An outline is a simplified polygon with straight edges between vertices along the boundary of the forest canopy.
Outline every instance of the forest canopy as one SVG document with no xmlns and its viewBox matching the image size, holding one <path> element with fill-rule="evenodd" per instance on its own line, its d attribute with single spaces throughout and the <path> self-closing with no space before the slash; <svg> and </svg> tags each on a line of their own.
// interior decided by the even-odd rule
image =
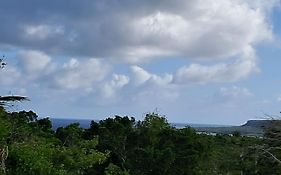
<svg viewBox="0 0 281 175">
<path fill-rule="evenodd" d="M 109 175 L 154 175 L 173 174 L 178 175 L 193 174 L 274 174 L 281 172 L 281 168 L 279 160 L 281 153 L 278 149 L 273 150 L 273 148 L 279 148 L 280 142 L 270 141 L 272 130 L 267 132 L 264 138 L 243 137 L 238 134 L 233 136 L 225 135 L 220 135 L 212 136 L 204 134 L 198 134 L 193 128 L 187 127 L 180 129 L 174 127 L 170 125 L 165 117 L 156 113 L 150 113 L 146 114 L 144 120 L 137 122 L 135 118 L 126 116 L 116 116 L 102 120 L 98 122 L 92 121 L 89 128 L 81 128 L 79 123 L 73 123 L 64 127 L 59 127 L 56 131 L 52 129 L 52 123 L 49 118 L 38 118 L 37 114 L 31 111 L 8 112 L 1 106 L 0 116 L 1 168 L 3 174 L 20 174 L 24 175 L 39 174 L 61 175 L 66 174 L 83 174 L 88 175 L 92 174 Z M 279 131 L 277 126 L 273 132 Z"/>
</svg>

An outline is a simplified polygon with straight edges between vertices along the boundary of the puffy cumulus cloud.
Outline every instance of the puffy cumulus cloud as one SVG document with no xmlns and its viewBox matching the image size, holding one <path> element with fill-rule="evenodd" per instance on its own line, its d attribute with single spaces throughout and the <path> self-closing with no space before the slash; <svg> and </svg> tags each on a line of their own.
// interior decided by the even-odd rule
<svg viewBox="0 0 281 175">
<path fill-rule="evenodd" d="M 38 79 L 39 79 L 51 73 L 55 70 L 55 63 L 53 63 L 51 57 L 50 57 L 46 54 L 40 51 L 34 50 L 25 50 L 23 51 L 19 51 L 16 55 L 17 61 L 18 59 L 17 65 L 9 64 L 1 70 L 0 77 L 2 86 L 3 85 L 12 85 L 15 87 L 19 87 L 23 85 L 31 84 L 35 84 L 38 83 Z"/>
<path fill-rule="evenodd" d="M 0 30 L 1 43 L 7 45 L 28 48 L 30 47 L 48 52 L 57 53 L 65 55 L 77 55 L 91 57 L 98 57 L 111 58 L 117 60 L 121 60 L 132 63 L 143 62 L 155 58 L 170 56 L 176 56 L 195 59 L 213 59 L 224 58 L 242 53 L 244 48 L 251 46 L 263 40 L 271 38 L 271 27 L 266 20 L 266 12 L 260 7 L 266 5 L 261 3 L 255 5 L 249 1 L 215 0 L 192 0 L 186 1 L 180 0 L 176 0 L 172 2 L 167 0 L 143 1 L 140 2 L 136 0 L 112 1 L 86 0 L 82 2 L 61 0 L 52 2 L 48 2 L 29 0 L 25 1 L 25 6 L 19 6 L 15 0 L 7 1 L 1 3 L 1 20 L 3 24 Z M 275 1 L 271 0 L 265 4 L 275 4 Z"/>
<path fill-rule="evenodd" d="M 257 69 L 256 64 L 254 60 L 237 60 L 236 62 L 228 64 L 223 63 L 210 66 L 206 66 L 198 64 L 191 64 L 191 65 L 187 67 L 187 66 L 180 68 L 177 72 L 174 79 L 174 83 L 179 84 L 188 84 L 197 83 L 201 84 L 210 83 L 230 82 L 234 82 L 241 79 L 246 77 L 251 73 L 258 70 Z"/>
<path fill-rule="evenodd" d="M 102 87 L 101 85 L 100 90 L 102 93 L 102 98 L 115 98 L 116 96 L 116 92 L 121 89 L 125 86 L 130 82 L 130 78 L 128 76 L 119 74 L 113 74 L 112 76 L 112 80 L 108 82 L 106 82 Z"/>
<path fill-rule="evenodd" d="M 250 46 L 263 40 L 271 38 L 271 31 L 270 27 L 265 21 L 263 13 L 258 10 L 254 10 L 242 4 L 238 4 L 233 1 L 203 1 L 205 2 L 197 1 L 199 2 L 192 5 L 190 10 L 198 16 L 193 16 L 194 14 L 177 13 L 163 12 L 159 11 L 141 18 L 139 21 L 136 21 L 136 28 L 137 32 L 140 36 L 142 41 L 146 47 L 142 46 L 140 49 L 137 45 L 136 48 L 131 50 L 136 51 L 136 56 L 141 58 L 150 57 L 172 55 L 195 59 L 198 58 L 215 59 L 228 57 L 242 53 L 245 48 Z"/>
<path fill-rule="evenodd" d="M 32 74 L 37 74 L 44 71 L 47 72 L 50 70 L 48 69 L 52 69 L 54 65 L 51 64 L 51 57 L 40 51 L 32 50 L 25 50 L 27 51 L 22 51 L 16 56 L 18 57 L 20 61 L 19 63 L 21 68 L 23 68 L 25 72 Z"/>
<path fill-rule="evenodd" d="M 15 87 L 23 87 L 21 86 L 30 87 L 38 87 L 36 88 L 48 90 L 48 88 L 64 90 L 74 90 L 89 91 L 97 89 L 103 84 L 105 83 L 105 79 L 111 71 L 111 66 L 105 62 L 101 59 L 87 58 L 80 60 L 73 58 L 66 62 L 56 62 L 53 58 L 46 54 L 40 51 L 34 50 L 25 50 L 20 52 L 15 56 L 18 62 L 13 65 L 8 64 L 5 68 L 1 70 L 0 79 L 2 85 L 12 85 Z M 123 76 L 115 75 L 114 74 L 114 78 L 110 84 L 112 87 L 121 88 L 125 80 Z"/>
<path fill-rule="evenodd" d="M 166 74 L 163 76 L 162 77 L 148 72 L 142 68 L 138 66 L 131 66 L 131 70 L 132 82 L 134 85 L 139 86 L 144 84 L 155 85 L 160 85 L 158 86 L 166 85 L 170 84 L 173 78 L 174 77 L 170 74 Z"/>
<path fill-rule="evenodd" d="M 166 74 L 163 76 L 156 75 L 148 72 L 142 68 L 138 66 L 131 66 L 131 74 L 133 83 L 138 86 L 143 84 L 166 85 L 181 85 L 198 84 L 215 83 L 234 82 L 247 77 L 252 73 L 260 71 L 257 64 L 257 59 L 255 55 L 254 51 L 251 47 L 244 51 L 239 58 L 229 63 L 220 63 L 212 65 L 190 64 L 192 65 L 182 67 L 175 72 L 177 73 L 171 74 Z"/>
<path fill-rule="evenodd" d="M 126 75 L 120 74 L 112 73 L 112 67 L 105 61 L 101 59 L 87 58 L 80 60 L 73 58 L 66 62 L 59 63 L 54 61 L 51 57 L 39 51 L 29 50 L 31 51 L 21 51 L 16 56 L 19 62 L 15 65 L 9 65 L 0 71 L 1 71 L 0 77 L 2 88 L 14 86 L 12 92 L 16 92 L 15 89 L 19 89 L 23 87 L 26 89 L 25 93 L 32 94 L 29 90 L 31 89 L 38 92 L 51 92 L 47 94 L 51 96 L 55 94 L 56 98 L 72 94 L 71 102 L 87 96 L 94 97 L 100 101 L 95 103 L 103 105 L 114 103 L 118 100 L 123 98 L 126 94 L 122 91 L 127 84 L 131 89 L 130 82 L 130 77 Z M 44 94 L 42 98 L 46 98 Z"/>
<path fill-rule="evenodd" d="M 114 74 L 113 73 L 113 78 L 110 83 L 111 86 L 115 87 L 120 88 L 124 86 L 129 83 L 129 77 L 124 75 Z"/>
<path fill-rule="evenodd" d="M 104 63 L 100 60 L 92 58 L 80 61 L 76 59 L 71 59 L 68 63 L 64 64 L 63 68 L 62 68 L 54 74 L 53 75 L 53 86 L 56 87 L 64 89 L 84 89 L 91 90 L 91 88 L 95 87 L 97 83 L 101 82 L 109 72 L 111 68 L 108 64 Z"/>
<path fill-rule="evenodd" d="M 140 67 L 138 66 L 132 66 L 131 69 L 132 73 L 134 78 L 133 79 L 134 82 L 132 82 L 136 85 L 140 85 L 147 81 L 147 80 L 151 78 L 151 74 L 146 71 Z"/>
<path fill-rule="evenodd" d="M 142 68 L 138 66 L 131 66 L 130 69 L 130 75 L 129 92 L 126 93 L 127 101 L 134 103 L 141 107 L 141 106 L 146 108 L 149 107 L 149 104 L 158 105 L 156 104 L 161 104 L 174 101 L 178 99 L 180 93 L 179 88 L 172 83 L 173 78 L 172 74 L 157 75 L 149 72 Z"/>
<path fill-rule="evenodd" d="M 185 66 L 179 69 L 175 74 L 173 82 L 177 84 L 189 84 L 196 83 L 203 84 L 207 83 L 234 82 L 241 79 L 245 78 L 254 72 L 258 72 L 259 71 L 254 51 L 252 48 L 248 48 L 248 49 L 244 51 L 243 55 L 238 59 L 231 63 L 219 63 L 211 66 L 196 64 L 192 64 L 189 66 Z"/>
</svg>

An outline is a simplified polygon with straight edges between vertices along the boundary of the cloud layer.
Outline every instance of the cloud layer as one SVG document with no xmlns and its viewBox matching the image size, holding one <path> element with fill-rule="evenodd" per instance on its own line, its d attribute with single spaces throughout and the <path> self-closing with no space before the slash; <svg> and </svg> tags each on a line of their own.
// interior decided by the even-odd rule
<svg viewBox="0 0 281 175">
<path fill-rule="evenodd" d="M 0 18 L 4 25 L 0 30 L 0 42 L 2 46 L 41 51 L 48 55 L 63 55 L 69 57 L 80 57 L 101 58 L 119 63 L 129 63 L 134 64 L 146 62 L 155 59 L 176 57 L 196 61 L 211 61 L 237 59 L 231 63 L 221 63 L 213 65 L 203 65 L 196 63 L 180 68 L 175 75 L 174 83 L 207 82 L 235 81 L 246 77 L 256 70 L 255 45 L 265 40 L 270 40 L 272 36 L 271 26 L 267 20 L 268 10 L 278 3 L 273 0 L 266 3 L 259 1 L 242 1 L 220 0 L 214 1 L 210 0 L 188 1 L 177 0 L 172 3 L 168 1 L 145 1 L 139 2 L 135 0 L 129 1 L 85 1 L 81 2 L 60 0 L 55 2 L 34 1 L 30 0 L 26 1 L 24 6 L 19 7 L 15 0 L 1 2 L 1 8 L 2 14 Z M 77 68 L 68 72 L 81 71 Z M 34 69 L 40 69 L 43 65 L 39 65 Z M 28 64 L 30 70 L 33 63 Z"/>
<path fill-rule="evenodd" d="M 67 93 L 82 92 L 94 98 L 100 98 L 103 103 L 126 99 L 130 102 L 137 99 L 141 101 L 151 100 L 153 95 L 157 96 L 156 101 L 172 100 L 179 97 L 189 85 L 196 85 L 222 83 L 234 83 L 246 78 L 250 75 L 259 71 L 258 58 L 255 51 L 256 46 L 265 41 L 270 41 L 274 36 L 269 18 L 272 9 L 279 4 L 278 0 L 270 0 L 265 3 L 261 0 L 254 1 L 246 0 L 233 1 L 229 0 L 176 0 L 172 1 L 166 0 L 143 1 L 133 0 L 106 0 L 102 1 L 96 0 L 77 1 L 73 0 L 59 0 L 50 2 L 39 0 L 27 0 L 20 6 L 16 0 L 9 0 L 0 2 L 0 7 L 2 24 L 0 30 L 0 50 L 12 52 L 11 57 L 16 59 L 15 64 L 10 65 L 2 71 L 0 75 L 1 85 L 8 87 L 13 85 L 19 88 L 34 88 Z M 144 67 L 154 61 L 167 59 L 174 60 L 185 60 L 186 65 L 181 65 L 175 70 L 168 72 L 163 68 L 155 67 L 155 71 L 148 70 Z M 243 90 L 233 88 L 233 90 L 243 94 Z M 161 69 L 163 73 L 156 73 Z"/>
<path fill-rule="evenodd" d="M 26 1 L 24 6 L 18 7 L 16 1 L 12 0 L 2 2 L 1 7 L 2 14 L 1 19 L 5 25 L 1 29 L 1 44 L 6 45 L 17 46 L 39 50 L 49 53 L 109 58 L 121 60 L 131 63 L 145 62 L 148 59 L 167 56 L 177 56 L 192 59 L 211 59 L 226 58 L 234 55 L 243 53 L 246 47 L 251 47 L 263 40 L 271 38 L 271 27 L 266 21 L 266 16 L 265 12 L 262 8 L 265 4 L 258 3 L 252 6 L 246 2 L 239 1 L 223 0 L 212 1 L 212 0 L 187 1 L 177 0 L 172 2 L 156 0 L 152 2 L 148 1 L 139 2 L 135 0 L 129 1 L 85 1 L 81 2 L 60 0 L 55 2 L 47 2 L 41 1 L 35 2 L 31 0 Z M 266 4 L 273 4 L 273 2 L 269 2 Z"/>
</svg>

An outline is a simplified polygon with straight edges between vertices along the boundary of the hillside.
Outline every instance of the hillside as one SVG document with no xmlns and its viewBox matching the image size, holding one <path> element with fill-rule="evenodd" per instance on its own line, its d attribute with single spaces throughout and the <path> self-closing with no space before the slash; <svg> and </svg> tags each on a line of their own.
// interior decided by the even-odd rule
<svg viewBox="0 0 281 175">
<path fill-rule="evenodd" d="M 266 128 L 271 126 L 272 122 L 272 120 L 248 120 L 246 123 L 240 126 L 221 127 L 199 127 L 195 128 L 197 132 L 201 132 L 217 134 L 231 134 L 237 131 L 242 135 L 245 136 L 251 136 L 262 137 L 264 132 L 263 130 Z"/>
<path fill-rule="evenodd" d="M 262 128 L 266 128 L 271 126 L 272 124 L 272 120 L 248 120 L 244 125 L 240 125 L 243 127 L 247 127 L 247 126 L 251 127 Z"/>
</svg>

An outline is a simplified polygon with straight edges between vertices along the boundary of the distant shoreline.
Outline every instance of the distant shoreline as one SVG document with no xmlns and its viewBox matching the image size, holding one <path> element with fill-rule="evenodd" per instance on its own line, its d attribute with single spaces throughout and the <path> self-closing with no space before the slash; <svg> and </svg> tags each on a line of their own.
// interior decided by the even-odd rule
<svg viewBox="0 0 281 175">
<path fill-rule="evenodd" d="M 263 127 L 261 126 L 268 125 L 269 121 L 270 120 L 250 120 L 245 123 L 245 124 L 238 126 L 229 125 L 209 124 L 204 124 L 184 123 L 170 123 L 171 125 L 172 126 L 178 129 L 184 128 L 187 127 L 191 127 L 193 128 L 199 133 L 225 134 L 230 135 L 235 132 L 239 132 L 242 136 L 249 136 L 262 137 L 263 135 Z M 79 123 L 82 128 L 89 128 L 92 120 L 88 119 L 67 119 L 55 118 L 51 118 L 49 119 L 52 121 L 53 127 L 51 127 L 55 130 L 60 127 L 64 127 L 72 123 Z M 94 121 L 98 122 L 101 120 L 95 120 Z"/>
<path fill-rule="evenodd" d="M 61 118 L 50 118 L 53 124 L 53 129 L 55 129 L 59 127 L 64 127 L 68 125 L 68 124 L 75 123 L 79 123 L 82 128 L 87 128 L 89 127 L 92 120 L 90 119 L 79 119 Z M 233 127 L 233 125 L 229 125 L 211 124 L 203 124 L 185 123 L 171 123 L 170 122 L 171 126 L 181 129 L 180 128 L 188 127 L 189 126 L 193 128 L 197 128 L 214 127 Z M 94 121 L 98 122 L 101 120 L 95 120 Z"/>
</svg>

